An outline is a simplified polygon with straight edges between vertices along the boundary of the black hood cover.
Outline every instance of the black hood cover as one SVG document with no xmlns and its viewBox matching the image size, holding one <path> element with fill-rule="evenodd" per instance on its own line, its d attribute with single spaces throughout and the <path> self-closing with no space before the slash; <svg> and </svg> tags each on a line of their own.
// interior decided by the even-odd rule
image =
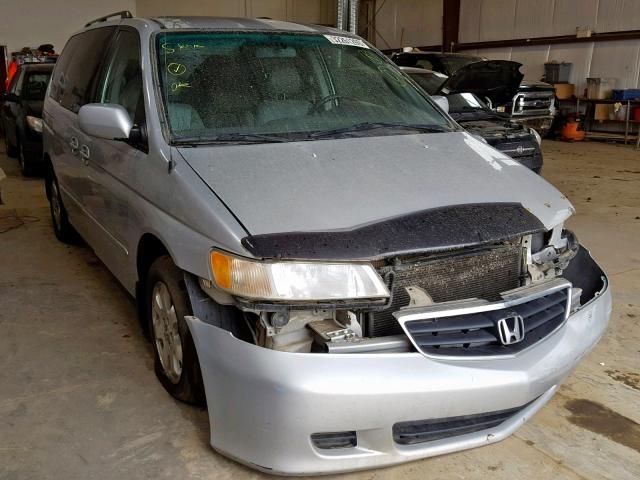
<svg viewBox="0 0 640 480">
<path fill-rule="evenodd" d="M 471 63 L 461 68 L 451 75 L 441 88 L 441 93 L 448 94 L 471 92 L 483 99 L 488 97 L 494 105 L 502 105 L 509 102 L 518 91 L 523 75 L 519 69 L 522 64 L 513 61 L 499 60 L 491 60 Z"/>
<path fill-rule="evenodd" d="M 307 259 L 320 260 L 345 260 L 376 259 L 399 254 L 446 251 L 450 249 L 483 245 L 498 242 L 528 234 L 545 230 L 544 225 L 520 204 L 512 203 L 485 203 L 448 206 L 420 211 L 347 230 L 320 232 L 294 232 L 274 234 L 251 235 L 242 239 L 243 246 L 256 257 L 263 258 Z"/>
</svg>

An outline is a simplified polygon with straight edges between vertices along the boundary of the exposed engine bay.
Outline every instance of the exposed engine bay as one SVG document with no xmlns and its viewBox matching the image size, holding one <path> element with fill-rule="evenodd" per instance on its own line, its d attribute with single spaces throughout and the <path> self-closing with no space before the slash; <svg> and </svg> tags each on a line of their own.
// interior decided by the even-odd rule
<svg viewBox="0 0 640 480">
<path fill-rule="evenodd" d="M 488 120 L 469 120 L 465 121 L 463 117 L 455 119 L 470 133 L 479 134 L 488 141 L 492 138 L 499 139 L 524 139 L 530 137 L 531 134 L 526 129 L 510 120 L 505 118 L 503 122 L 495 118 Z"/>
</svg>

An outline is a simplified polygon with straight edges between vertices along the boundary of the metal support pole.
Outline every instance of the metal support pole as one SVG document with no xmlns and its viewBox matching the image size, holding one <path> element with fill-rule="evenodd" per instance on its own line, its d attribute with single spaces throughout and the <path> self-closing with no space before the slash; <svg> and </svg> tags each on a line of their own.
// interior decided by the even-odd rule
<svg viewBox="0 0 640 480">
<path fill-rule="evenodd" d="M 358 26 L 359 4 L 359 0 L 349 0 L 349 31 L 354 34 L 358 35 Z"/>
<path fill-rule="evenodd" d="M 349 0 L 338 0 L 337 9 L 337 17 L 336 26 L 338 29 L 345 30 L 347 29 L 349 12 Z"/>
</svg>

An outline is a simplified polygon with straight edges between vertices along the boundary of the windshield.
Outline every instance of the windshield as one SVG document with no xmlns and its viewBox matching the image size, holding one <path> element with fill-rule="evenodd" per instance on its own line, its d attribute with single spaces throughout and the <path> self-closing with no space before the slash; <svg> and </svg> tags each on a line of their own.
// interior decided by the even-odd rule
<svg viewBox="0 0 640 480">
<path fill-rule="evenodd" d="M 332 131 L 338 137 L 354 133 L 372 135 L 410 133 L 418 131 L 447 131 L 455 128 L 391 63 L 361 40 L 342 36 L 270 33 L 173 32 L 157 34 L 158 70 L 161 91 L 173 141 L 181 142 L 212 141 L 220 140 L 281 141 L 331 137 Z"/>
<path fill-rule="evenodd" d="M 452 94 L 447 96 L 449 103 L 449 111 L 452 113 L 462 113 L 471 111 L 488 110 L 488 106 L 478 97 L 472 93 L 461 93 L 457 94 Z"/>
<path fill-rule="evenodd" d="M 422 88 L 430 95 L 434 95 L 438 93 L 441 87 L 448 78 L 446 75 L 434 72 L 410 72 L 409 74 L 412 79 Z"/>
</svg>

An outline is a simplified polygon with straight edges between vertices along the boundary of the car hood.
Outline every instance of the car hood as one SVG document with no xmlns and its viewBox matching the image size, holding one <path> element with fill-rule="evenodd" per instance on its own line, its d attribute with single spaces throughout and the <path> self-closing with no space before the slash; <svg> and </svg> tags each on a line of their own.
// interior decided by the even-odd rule
<svg viewBox="0 0 640 480">
<path fill-rule="evenodd" d="M 555 92 L 554 86 L 548 83 L 537 81 L 522 81 L 518 90 L 523 91 L 546 91 Z"/>
<path fill-rule="evenodd" d="M 448 94 L 471 92 L 482 98 L 489 97 L 495 106 L 509 102 L 517 92 L 524 75 L 518 70 L 522 64 L 517 62 L 502 60 L 491 60 L 471 63 L 455 71 L 440 88 L 441 93 Z"/>
<path fill-rule="evenodd" d="M 457 205 L 508 202 L 520 204 L 535 216 L 548 229 L 563 221 L 574 211 L 566 198 L 550 184 L 515 161 L 465 132 L 402 135 L 247 145 L 180 147 L 178 151 L 252 235 L 288 232 L 321 232 L 345 230 L 424 210 Z"/>
</svg>

